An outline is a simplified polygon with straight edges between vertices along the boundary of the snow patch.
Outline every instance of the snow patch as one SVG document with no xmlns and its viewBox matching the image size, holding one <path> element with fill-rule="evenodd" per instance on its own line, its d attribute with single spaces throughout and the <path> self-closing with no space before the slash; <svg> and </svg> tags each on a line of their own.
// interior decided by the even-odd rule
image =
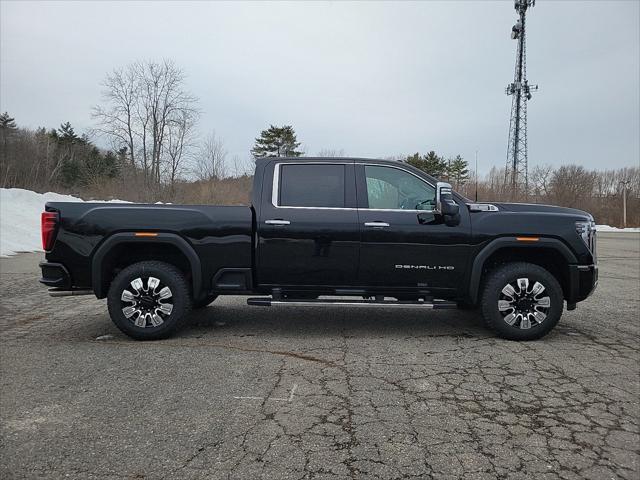
<svg viewBox="0 0 640 480">
<path fill-rule="evenodd" d="M 85 201 L 77 197 L 50 192 L 42 194 L 27 190 L 14 188 L 8 189 L 0 188 L 0 257 L 4 257 L 21 252 L 41 252 L 40 218 L 46 202 L 82 202 Z M 127 203 L 120 200 L 112 200 L 113 203 Z"/>
<path fill-rule="evenodd" d="M 636 233 L 640 232 L 640 228 L 630 228 L 632 227 L 624 228 L 620 228 L 614 227 L 607 225 L 596 225 L 596 228 L 597 232 L 609 232 L 632 233 Z"/>
</svg>

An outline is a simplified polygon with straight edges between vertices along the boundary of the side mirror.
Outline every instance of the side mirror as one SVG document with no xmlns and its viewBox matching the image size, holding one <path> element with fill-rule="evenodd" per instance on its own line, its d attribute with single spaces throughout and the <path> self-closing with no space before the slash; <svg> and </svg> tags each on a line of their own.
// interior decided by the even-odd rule
<svg viewBox="0 0 640 480">
<path fill-rule="evenodd" d="M 451 185 L 445 182 L 438 182 L 436 186 L 436 212 L 444 216 L 456 216 L 459 212 L 459 206 L 453 199 Z"/>
<path fill-rule="evenodd" d="M 435 212 L 443 216 L 445 224 L 449 226 L 455 226 L 460 223 L 459 206 L 454 200 L 453 198 L 451 185 L 445 182 L 438 182 L 436 186 L 436 208 Z"/>
</svg>

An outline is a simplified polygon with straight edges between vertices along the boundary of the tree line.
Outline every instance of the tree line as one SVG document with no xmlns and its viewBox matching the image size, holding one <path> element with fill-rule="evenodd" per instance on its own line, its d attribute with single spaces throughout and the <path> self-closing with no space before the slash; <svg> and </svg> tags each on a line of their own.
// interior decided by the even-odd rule
<svg viewBox="0 0 640 480">
<path fill-rule="evenodd" d="M 93 144 L 86 135 L 77 135 L 72 126 L 67 122 L 54 129 L 39 128 L 34 131 L 17 127 L 14 117 L 5 112 L 0 115 L 0 177 L 2 187 L 17 187 L 31 189 L 54 189 L 59 186 L 65 189 L 80 184 L 90 187 L 106 179 L 114 179 L 119 173 L 120 153 L 102 150 Z"/>
<path fill-rule="evenodd" d="M 543 203 L 580 209 L 590 212 L 594 217 L 597 223 L 623 227 L 623 194 L 627 201 L 627 226 L 640 226 L 640 167 L 627 167 L 616 169 L 597 170 L 574 164 L 556 166 L 548 165 L 535 165 L 529 172 L 528 191 L 515 201 L 534 203 Z M 494 167 L 478 180 L 478 198 L 482 201 L 509 201 L 511 193 L 509 182 L 505 180 L 505 169 Z M 460 192 L 469 198 L 475 199 L 476 192 L 475 175 L 472 172 L 472 178 Z"/>
<path fill-rule="evenodd" d="M 228 185 L 235 182 L 243 185 L 252 166 L 238 157 L 229 158 L 223 140 L 213 130 L 204 136 L 198 129 L 200 111 L 197 98 L 186 89 L 184 72 L 168 59 L 160 62 L 150 61 L 137 62 L 114 70 L 105 76 L 99 103 L 93 107 L 91 114 L 95 126 L 79 136 L 68 121 L 55 128 L 20 129 L 13 117 L 5 112 L 0 118 L 0 187 L 17 187 L 41 191 L 52 190 L 102 198 L 116 197 L 137 201 L 177 201 L 190 199 L 188 185 L 197 184 L 202 201 L 219 202 L 219 191 L 225 191 L 223 198 L 236 203 L 244 202 L 246 197 L 242 188 L 236 196 Z M 223 182 L 228 187 L 216 185 Z"/>
<path fill-rule="evenodd" d="M 452 158 L 445 159 L 444 157 L 440 156 L 434 151 L 430 151 L 423 155 L 416 153 L 406 157 L 403 161 L 419 169 L 424 171 L 432 176 L 447 182 L 451 183 L 456 190 L 460 190 L 468 183 L 470 176 L 470 172 L 468 162 L 458 155 Z"/>
<path fill-rule="evenodd" d="M 237 156 L 230 159 L 222 138 L 212 131 L 203 136 L 199 129 L 200 111 L 197 98 L 187 90 L 184 72 L 170 60 L 137 62 L 114 70 L 105 76 L 100 101 L 91 111 L 95 127 L 79 135 L 68 121 L 55 128 L 22 129 L 7 112 L 0 115 L 0 185 L 43 191 L 50 190 L 81 195 L 87 198 L 120 198 L 124 200 L 241 204 L 249 201 L 253 163 Z M 622 190 L 627 192 L 628 208 L 627 223 L 640 226 L 640 169 L 636 167 L 602 171 L 590 170 L 578 165 L 535 166 L 529 173 L 528 191 L 517 200 L 581 208 L 594 213 L 598 222 L 621 225 Z M 487 201 L 509 201 L 510 190 L 504 169 L 495 168 L 480 178 L 462 156 L 445 157 L 431 150 L 425 152 L 387 157 L 416 167 L 439 179 L 450 182 L 454 188 L 472 200 Z M 260 132 L 248 153 L 250 159 L 265 157 L 298 157 L 306 154 L 293 125 L 272 125 Z M 343 150 L 321 149 L 317 156 L 328 157 L 346 156 Z"/>
<path fill-rule="evenodd" d="M 521 192 L 518 198 L 512 199 L 511 186 L 504 168 L 493 167 L 486 175 L 480 176 L 470 169 L 467 162 L 459 154 L 452 158 L 446 158 L 432 151 L 422 155 L 418 153 L 406 156 L 396 156 L 391 158 L 407 163 L 424 171 L 440 180 L 450 182 L 455 190 L 473 201 L 512 201 L 549 204 L 580 209 L 592 213 L 598 223 L 619 226 L 623 225 L 622 207 L 624 194 L 627 201 L 627 226 L 640 226 L 640 168 L 636 167 L 602 170 L 591 170 L 579 165 L 572 164 L 555 167 L 549 164 L 534 166 L 529 173 L 526 191 Z"/>
</svg>

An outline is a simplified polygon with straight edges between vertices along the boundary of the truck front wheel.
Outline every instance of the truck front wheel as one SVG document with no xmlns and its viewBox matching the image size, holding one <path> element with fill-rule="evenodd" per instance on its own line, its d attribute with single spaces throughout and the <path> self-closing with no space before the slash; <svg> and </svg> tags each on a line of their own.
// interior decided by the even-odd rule
<svg viewBox="0 0 640 480">
<path fill-rule="evenodd" d="M 541 338 L 553 329 L 559 321 L 563 311 L 563 294 L 561 286 L 553 275 L 543 268 L 537 265 L 523 262 L 516 262 L 503 265 L 490 272 L 484 287 L 481 304 L 482 314 L 487 325 L 495 331 L 501 337 L 512 340 L 533 340 Z"/>
<path fill-rule="evenodd" d="M 189 289 L 183 274 L 173 265 L 157 261 L 144 261 L 131 265 L 120 271 L 111 284 L 108 294 L 108 307 L 111 318 L 117 327 L 125 334 L 137 340 L 154 340 L 168 337 L 180 326 L 192 307 Z"/>
</svg>

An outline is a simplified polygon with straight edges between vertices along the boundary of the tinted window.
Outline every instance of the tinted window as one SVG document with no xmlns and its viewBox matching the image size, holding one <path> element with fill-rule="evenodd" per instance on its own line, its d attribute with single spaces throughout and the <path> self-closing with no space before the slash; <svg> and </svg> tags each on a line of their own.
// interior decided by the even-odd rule
<svg viewBox="0 0 640 480">
<path fill-rule="evenodd" d="M 367 186 L 368 208 L 378 209 L 434 210 L 435 206 L 435 188 L 413 175 L 403 170 L 390 167 L 374 166 L 365 166 L 365 173 Z"/>
<path fill-rule="evenodd" d="M 280 172 L 279 206 L 324 207 L 345 207 L 345 170 L 344 165 L 294 164 L 281 164 Z"/>
</svg>

